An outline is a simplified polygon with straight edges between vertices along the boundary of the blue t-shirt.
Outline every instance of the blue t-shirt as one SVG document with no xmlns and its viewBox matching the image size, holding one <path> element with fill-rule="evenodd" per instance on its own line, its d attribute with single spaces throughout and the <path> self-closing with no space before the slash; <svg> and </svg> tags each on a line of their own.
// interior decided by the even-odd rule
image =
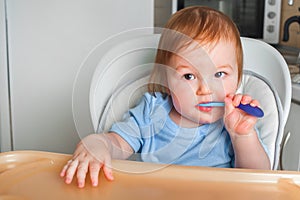
<svg viewBox="0 0 300 200">
<path fill-rule="evenodd" d="M 125 114 L 122 122 L 118 122 L 113 125 L 110 131 L 117 133 L 128 142 L 135 152 L 140 153 L 142 161 L 148 162 L 197 166 L 226 167 L 234 167 L 234 153 L 229 134 L 224 127 L 222 119 L 214 123 L 202 125 L 196 128 L 183 128 L 174 123 L 169 116 L 172 106 L 172 102 L 169 96 L 158 93 L 152 95 L 146 92 L 137 106 L 131 109 Z"/>
</svg>

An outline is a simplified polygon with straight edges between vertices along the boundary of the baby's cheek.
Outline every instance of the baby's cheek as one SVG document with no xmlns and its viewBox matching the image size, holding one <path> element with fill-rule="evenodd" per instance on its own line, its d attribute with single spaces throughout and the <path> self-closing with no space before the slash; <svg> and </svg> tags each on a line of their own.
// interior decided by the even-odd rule
<svg viewBox="0 0 300 200">
<path fill-rule="evenodd" d="M 178 99 L 174 96 L 172 98 L 172 102 L 174 107 L 179 114 L 181 110 L 181 105 L 179 104 L 181 104 Z"/>
<path fill-rule="evenodd" d="M 220 119 L 224 117 L 224 107 L 218 107 L 220 108 L 215 108 L 215 113 L 214 111 L 212 118 L 215 120 L 213 121 L 218 121 Z"/>
<path fill-rule="evenodd" d="M 239 89 L 237 87 L 237 83 L 234 81 L 233 80 L 231 84 L 227 84 L 229 85 L 225 88 L 225 92 L 226 96 L 229 94 L 235 94 L 237 89 Z"/>
</svg>

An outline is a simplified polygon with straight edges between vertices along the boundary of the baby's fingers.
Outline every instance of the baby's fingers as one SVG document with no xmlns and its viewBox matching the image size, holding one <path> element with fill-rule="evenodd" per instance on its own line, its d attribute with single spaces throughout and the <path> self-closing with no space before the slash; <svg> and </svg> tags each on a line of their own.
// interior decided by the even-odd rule
<svg viewBox="0 0 300 200">
<path fill-rule="evenodd" d="M 255 107 L 260 105 L 258 101 L 255 99 L 253 99 L 250 103 L 251 106 L 254 107 Z"/>
<path fill-rule="evenodd" d="M 85 160 L 79 164 L 77 170 L 77 178 L 78 186 L 79 188 L 83 188 L 85 184 L 86 175 L 88 171 L 88 169 L 89 161 L 87 160 Z"/>
<path fill-rule="evenodd" d="M 243 95 L 241 94 L 237 94 L 233 96 L 232 101 L 233 106 L 236 107 L 240 104 L 243 98 Z"/>
<path fill-rule="evenodd" d="M 65 177 L 66 175 L 67 170 L 69 167 L 70 162 L 72 162 L 72 160 L 69 160 L 65 166 L 63 168 L 60 173 L 61 178 L 62 177 Z"/>
<path fill-rule="evenodd" d="M 233 106 L 233 102 L 231 97 L 227 97 L 224 99 L 225 105 L 225 111 L 224 116 L 227 117 L 231 112 L 232 114 L 232 110 L 233 111 L 235 107 Z"/>
<path fill-rule="evenodd" d="M 105 177 L 109 180 L 113 180 L 114 179 L 112 174 L 111 163 L 111 159 L 110 155 L 106 155 L 103 161 L 93 160 L 95 161 L 90 162 L 89 168 L 90 176 L 91 181 L 93 186 L 97 186 L 98 185 L 98 181 L 99 173 L 101 169 L 102 166 Z"/>
<path fill-rule="evenodd" d="M 93 186 L 97 186 L 98 184 L 98 180 L 99 172 L 101 168 L 102 163 L 101 165 L 100 163 L 96 161 L 92 161 L 94 162 L 91 162 L 89 166 L 90 176 L 91 182 Z"/>
<path fill-rule="evenodd" d="M 72 181 L 74 176 L 77 169 L 78 164 L 78 160 L 76 159 L 74 160 L 72 160 L 68 161 L 68 162 L 63 169 L 61 173 L 61 175 L 64 175 L 65 177 L 65 183 L 70 184 Z"/>
<path fill-rule="evenodd" d="M 109 157 L 108 155 L 104 164 L 103 169 L 105 175 L 108 180 L 113 180 L 114 178 L 112 172 L 112 168 L 110 155 Z"/>
</svg>

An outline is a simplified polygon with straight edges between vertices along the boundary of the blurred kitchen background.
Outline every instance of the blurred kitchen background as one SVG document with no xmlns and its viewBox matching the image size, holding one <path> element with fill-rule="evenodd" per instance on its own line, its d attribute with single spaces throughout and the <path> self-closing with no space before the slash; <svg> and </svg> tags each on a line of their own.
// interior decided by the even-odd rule
<svg viewBox="0 0 300 200">
<path fill-rule="evenodd" d="M 300 0 L 233 0 L 229 1 L 221 0 L 185 0 L 82 0 L 0 0 L 0 148 L 1 152 L 13 150 L 39 150 L 66 153 L 72 153 L 80 139 L 76 131 L 72 113 L 72 92 L 77 73 L 82 63 L 94 47 L 111 36 L 120 32 L 143 27 L 163 27 L 170 15 L 182 7 L 194 4 L 215 5 L 238 19 L 242 16 L 238 11 L 239 5 L 251 13 L 247 16 L 257 17 L 248 27 L 253 27 L 253 32 L 249 33 L 245 32 L 248 36 L 265 40 L 280 51 L 288 63 L 293 83 L 293 95 L 289 119 L 285 129 L 286 146 L 283 150 L 282 168 L 286 170 L 299 170 L 300 144 L 300 131 L 297 126 L 300 116 L 300 77 L 299 73 L 300 57 Z M 284 26 L 289 23 L 284 34 Z M 241 28 L 244 22 L 240 21 Z M 227 4 L 233 5 L 231 9 Z M 266 12 L 265 8 L 271 9 Z M 249 22 L 250 18 L 245 20 Z"/>
</svg>

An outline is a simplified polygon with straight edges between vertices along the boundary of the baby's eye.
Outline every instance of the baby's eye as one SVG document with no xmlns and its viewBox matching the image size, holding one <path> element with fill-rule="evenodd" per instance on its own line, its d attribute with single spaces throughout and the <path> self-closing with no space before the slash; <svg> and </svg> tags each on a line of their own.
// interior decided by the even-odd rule
<svg viewBox="0 0 300 200">
<path fill-rule="evenodd" d="M 226 73 L 224 72 L 217 72 L 215 75 L 216 78 L 220 78 L 226 75 Z"/>
<path fill-rule="evenodd" d="M 195 75 L 191 74 L 184 74 L 184 78 L 187 80 L 194 80 L 196 78 Z"/>
</svg>

